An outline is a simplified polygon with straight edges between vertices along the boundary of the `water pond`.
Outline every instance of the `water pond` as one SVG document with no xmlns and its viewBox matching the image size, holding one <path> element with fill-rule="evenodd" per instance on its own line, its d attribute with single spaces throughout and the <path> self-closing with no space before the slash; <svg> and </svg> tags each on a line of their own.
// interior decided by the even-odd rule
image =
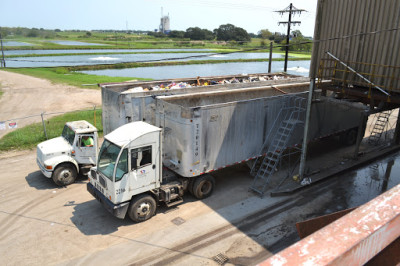
<svg viewBox="0 0 400 266">
<path fill-rule="evenodd" d="M 4 50 L 5 55 L 14 55 L 37 54 L 64 54 L 71 53 L 69 54 L 90 53 L 123 53 L 130 52 L 134 53 L 134 52 L 138 53 L 147 52 L 179 52 L 181 51 L 194 52 L 211 51 L 211 49 L 89 49 L 91 50 L 85 49 L 64 49 L 60 50 Z"/>
<path fill-rule="evenodd" d="M 146 67 L 119 69 L 93 70 L 94 71 L 82 71 L 82 73 L 118 77 L 134 77 L 156 79 L 188 78 L 192 77 L 203 76 L 230 75 L 256 73 L 264 73 L 268 72 L 268 62 L 242 62 L 238 63 L 203 64 L 195 65 L 182 65 L 168 66 Z M 288 73 L 293 75 L 308 76 L 309 72 L 310 63 L 309 59 L 304 61 L 288 61 Z M 272 61 L 272 72 L 282 72 L 284 67 L 284 61 Z"/>
<path fill-rule="evenodd" d="M 3 46 L 35 46 L 35 44 L 28 43 L 24 42 L 14 41 L 3 41 Z"/>
<path fill-rule="evenodd" d="M 67 66 L 89 65 L 106 64 L 113 64 L 127 62 L 143 62 L 163 60 L 179 61 L 196 60 L 219 60 L 242 59 L 246 59 L 269 58 L 269 53 L 243 53 L 221 54 L 215 55 L 208 53 L 157 53 L 151 54 L 113 54 L 79 55 L 50 56 L 32 57 L 5 58 L 7 67 L 44 67 Z M 278 54 L 273 54 L 273 58 L 280 58 L 284 55 Z"/>
</svg>

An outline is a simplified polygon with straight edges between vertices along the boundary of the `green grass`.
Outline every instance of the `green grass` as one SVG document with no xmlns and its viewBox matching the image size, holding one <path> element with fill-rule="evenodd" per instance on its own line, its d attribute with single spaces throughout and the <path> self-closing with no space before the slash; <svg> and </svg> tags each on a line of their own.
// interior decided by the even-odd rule
<svg viewBox="0 0 400 266">
<path fill-rule="evenodd" d="M 47 79 L 54 83 L 59 83 L 71 85 L 83 88 L 98 88 L 97 85 L 98 83 L 119 82 L 128 81 L 133 79 L 136 80 L 146 80 L 146 79 L 123 77 L 114 77 L 104 76 L 90 75 L 82 73 L 74 72 L 69 71 L 67 68 L 61 67 L 55 68 L 8 68 L 2 69 L 8 71 L 28 75 L 40 78 Z M 90 83 L 92 85 L 86 85 Z"/>
<path fill-rule="evenodd" d="M 2 138 L 0 140 L 0 151 L 2 151 L 32 149 L 39 143 L 46 140 L 42 123 L 41 122 L 32 124 L 22 128 L 17 129 L 7 134 Z M 64 126 L 66 122 L 80 120 L 85 120 L 97 127 L 100 137 L 103 133 L 102 122 L 102 110 L 97 108 L 96 113 L 96 125 L 94 122 L 94 110 L 72 112 L 45 120 L 46 130 L 49 139 L 56 137 L 61 136 L 62 131 Z M 40 116 L 38 119 L 40 120 Z"/>
<path fill-rule="evenodd" d="M 288 56 L 293 58 L 289 58 L 289 60 L 291 60 L 301 58 L 303 60 L 311 59 L 311 53 L 306 52 L 302 53 L 296 52 L 289 52 Z M 284 55 L 285 55 L 285 52 L 280 51 L 278 52 L 279 51 L 273 53 Z"/>
</svg>

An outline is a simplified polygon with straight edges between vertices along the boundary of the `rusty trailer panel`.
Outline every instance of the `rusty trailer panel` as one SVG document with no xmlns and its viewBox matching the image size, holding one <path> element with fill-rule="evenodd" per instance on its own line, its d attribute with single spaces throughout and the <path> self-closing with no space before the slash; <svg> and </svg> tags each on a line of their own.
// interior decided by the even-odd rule
<svg viewBox="0 0 400 266">
<path fill-rule="evenodd" d="M 355 208 L 345 210 L 326 215 L 311 219 L 301 222 L 296 223 L 296 227 L 298 232 L 299 237 L 302 239 L 306 237 L 319 230 L 327 225 L 340 218 L 354 210 Z"/>
</svg>

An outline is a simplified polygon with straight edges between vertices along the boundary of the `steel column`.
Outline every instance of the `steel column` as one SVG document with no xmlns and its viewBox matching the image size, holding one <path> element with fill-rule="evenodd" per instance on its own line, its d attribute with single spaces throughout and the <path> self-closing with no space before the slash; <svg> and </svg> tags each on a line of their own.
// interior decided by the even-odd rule
<svg viewBox="0 0 400 266">
<path fill-rule="evenodd" d="M 311 114 L 312 102 L 313 94 L 315 86 L 315 78 L 310 79 L 310 84 L 309 91 L 307 105 L 305 121 L 304 132 L 303 140 L 301 157 L 299 169 L 299 174 L 300 180 L 303 180 L 304 176 L 307 151 L 308 141 L 308 136 L 309 126 L 311 118 Z"/>
</svg>

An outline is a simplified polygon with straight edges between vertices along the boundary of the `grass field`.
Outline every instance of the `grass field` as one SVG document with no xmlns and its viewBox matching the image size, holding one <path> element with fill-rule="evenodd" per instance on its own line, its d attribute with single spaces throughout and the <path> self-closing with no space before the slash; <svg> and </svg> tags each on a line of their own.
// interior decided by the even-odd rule
<svg viewBox="0 0 400 266">
<path fill-rule="evenodd" d="M 39 143 L 46 140 L 42 123 L 40 122 L 23 127 L 9 133 L 0 139 L 0 151 L 19 150 L 28 149 L 32 149 Z M 49 139 L 56 137 L 61 136 L 62 131 L 65 124 L 68 121 L 85 120 L 97 127 L 100 136 L 102 136 L 103 131 L 102 124 L 102 110 L 97 108 L 96 113 L 96 123 L 94 123 L 94 110 L 86 111 L 81 111 L 73 112 L 69 113 L 49 119 L 45 121 L 46 129 L 47 134 Z"/>
</svg>

